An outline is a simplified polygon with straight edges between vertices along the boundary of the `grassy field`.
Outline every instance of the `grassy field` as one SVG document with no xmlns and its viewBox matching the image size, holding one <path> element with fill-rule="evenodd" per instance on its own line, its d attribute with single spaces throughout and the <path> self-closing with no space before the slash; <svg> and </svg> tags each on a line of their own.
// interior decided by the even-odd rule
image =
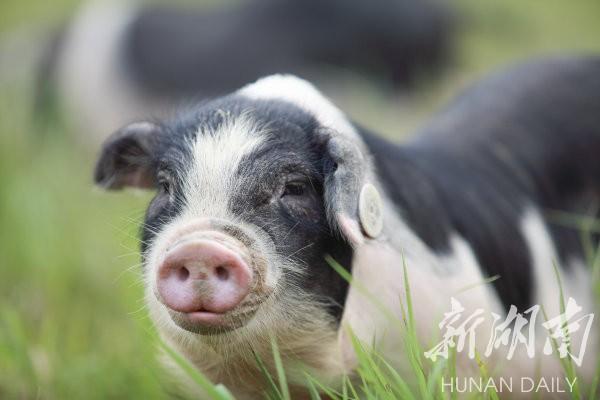
<svg viewBox="0 0 600 400">
<path fill-rule="evenodd" d="M 0 78 L 0 263 L 0 399 L 105 399 L 109 398 L 160 399 L 169 398 L 170 382 L 164 378 L 155 356 L 157 343 L 155 334 L 143 308 L 137 237 L 138 225 L 148 198 L 147 194 L 104 194 L 92 187 L 91 176 L 96 150 L 76 139 L 80 133 L 74 131 L 59 117 L 41 124 L 32 119 L 28 77 L 23 80 L 8 80 Z M 459 30 L 453 65 L 438 79 L 424 84 L 410 96 L 387 96 L 360 85 L 336 100 L 354 117 L 391 137 L 399 137 L 409 132 L 460 88 L 495 67 L 531 56 L 566 51 L 600 51 L 600 3 L 596 0 L 527 2 L 519 0 L 457 1 L 465 25 Z M 5 0 L 0 4 L 0 34 L 58 21 L 68 14 L 75 1 L 44 2 Z M 435 387 L 437 369 L 429 376 L 415 376 L 383 378 L 369 354 L 365 353 L 362 374 L 371 391 L 370 398 L 411 397 L 440 396 Z M 346 387 L 348 398 L 353 396 L 351 388 Z"/>
</svg>

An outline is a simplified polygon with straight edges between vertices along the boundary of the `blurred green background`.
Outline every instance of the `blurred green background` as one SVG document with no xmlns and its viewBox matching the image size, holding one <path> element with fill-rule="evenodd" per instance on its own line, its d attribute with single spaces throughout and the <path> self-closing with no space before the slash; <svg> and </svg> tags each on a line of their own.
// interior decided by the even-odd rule
<svg viewBox="0 0 600 400">
<path fill-rule="evenodd" d="M 47 118 L 43 124 L 32 118 L 32 100 L 29 89 L 34 79 L 33 74 L 10 72 L 0 77 L 0 285 L 0 399 L 169 398 L 171 385 L 164 377 L 155 358 L 156 338 L 143 306 L 136 230 L 150 195 L 130 193 L 106 194 L 92 187 L 91 173 L 97 149 L 85 144 L 85 136 L 69 127 L 60 117 Z M 454 3 L 461 18 L 453 64 L 437 78 L 421 82 L 410 94 L 382 94 L 367 81 L 357 81 L 334 99 L 355 119 L 390 137 L 400 138 L 411 131 L 463 87 L 489 71 L 506 64 L 534 56 L 552 53 L 600 50 L 600 0 L 563 1 L 477 0 L 459 0 Z M 73 0 L 46 2 L 26 0 L 3 0 L 0 4 L 0 41 L 16 32 L 39 32 L 67 18 L 79 3 Z"/>
</svg>

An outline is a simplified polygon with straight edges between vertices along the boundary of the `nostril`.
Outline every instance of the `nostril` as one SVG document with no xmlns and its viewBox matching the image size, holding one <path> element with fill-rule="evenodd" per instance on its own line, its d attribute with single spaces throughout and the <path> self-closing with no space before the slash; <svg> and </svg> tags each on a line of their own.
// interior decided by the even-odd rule
<svg viewBox="0 0 600 400">
<path fill-rule="evenodd" d="M 181 281 L 186 281 L 188 278 L 190 274 L 189 270 L 185 267 L 181 267 L 177 270 L 176 274 L 177 278 Z"/>
<path fill-rule="evenodd" d="M 229 273 L 228 269 L 223 266 L 219 266 L 215 269 L 215 273 L 218 279 L 222 281 L 225 281 L 229 279 Z"/>
<path fill-rule="evenodd" d="M 214 240 L 202 239 L 190 239 L 174 246 L 168 250 L 158 269 L 156 276 L 156 296 L 167 308 L 176 312 L 187 313 L 212 313 L 221 314 L 232 310 L 239 305 L 250 292 L 253 274 L 252 270 L 242 257 L 244 248 L 239 249 L 239 253 Z"/>
</svg>

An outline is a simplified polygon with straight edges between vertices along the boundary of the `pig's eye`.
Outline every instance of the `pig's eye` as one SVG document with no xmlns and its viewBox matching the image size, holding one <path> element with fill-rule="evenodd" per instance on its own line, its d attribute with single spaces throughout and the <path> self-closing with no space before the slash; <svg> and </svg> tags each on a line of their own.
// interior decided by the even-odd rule
<svg viewBox="0 0 600 400">
<path fill-rule="evenodd" d="M 160 174 L 159 172 L 158 181 L 158 187 L 160 192 L 167 194 L 171 194 L 172 188 L 172 186 L 170 178 L 165 174 Z"/>
<path fill-rule="evenodd" d="M 302 182 L 288 182 L 285 186 L 283 193 L 281 197 L 292 196 L 301 196 L 305 194 L 306 190 L 306 183 Z"/>
<path fill-rule="evenodd" d="M 171 187 L 169 182 L 165 180 L 160 182 L 159 181 L 160 186 L 160 190 L 165 193 L 170 193 Z"/>
</svg>

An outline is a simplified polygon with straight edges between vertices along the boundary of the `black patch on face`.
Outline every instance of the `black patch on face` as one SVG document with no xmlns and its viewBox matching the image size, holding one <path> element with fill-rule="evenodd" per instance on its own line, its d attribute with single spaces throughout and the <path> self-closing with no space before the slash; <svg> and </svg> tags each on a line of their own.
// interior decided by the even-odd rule
<svg viewBox="0 0 600 400">
<path fill-rule="evenodd" d="M 341 317 L 348 287 L 348 283 L 325 262 L 325 255 L 329 254 L 345 268 L 350 269 L 352 260 L 352 248 L 342 239 L 333 233 L 327 219 L 323 198 L 323 182 L 330 163 L 323 144 L 315 137 L 314 130 L 319 127 L 314 118 L 290 104 L 279 102 L 255 102 L 257 115 L 269 115 L 267 140 L 254 152 L 243 159 L 238 172 L 244 189 L 231 198 L 230 208 L 236 214 L 244 214 L 246 219 L 259 226 L 269 235 L 279 254 L 299 264 L 305 272 L 301 275 L 287 276 L 285 284 L 290 288 L 299 287 L 330 304 L 329 311 L 338 321 Z M 250 214 L 248 210 L 248 202 L 253 202 Z"/>
<path fill-rule="evenodd" d="M 145 220 L 141 232 L 141 251 L 143 261 L 153 239 L 161 230 L 164 225 L 181 213 L 184 203 L 183 185 L 181 172 L 189 168 L 191 161 L 191 150 L 186 144 L 186 139 L 192 136 L 191 130 L 175 133 L 165 126 L 160 135 L 160 144 L 155 155 L 155 162 L 156 166 L 155 177 L 157 184 L 157 193 L 150 203 L 146 211 Z"/>
<path fill-rule="evenodd" d="M 148 209 L 142 235 L 142 251 L 146 253 L 149 244 L 162 227 L 181 212 L 184 201 L 182 190 L 184 176 L 193 161 L 189 145 L 200 131 L 217 131 L 226 118 L 237 118 L 248 115 L 259 129 L 265 140 L 254 152 L 245 156 L 240 163 L 237 173 L 241 183 L 239 192 L 231 194 L 229 210 L 246 223 L 259 227 L 271 238 L 278 254 L 283 258 L 292 260 L 304 270 L 303 274 L 289 273 L 282 277 L 283 290 L 298 288 L 323 301 L 329 314 L 340 321 L 349 284 L 324 261 L 327 253 L 347 269 L 351 268 L 352 250 L 347 242 L 333 233 L 327 219 L 323 197 L 324 174 L 330 165 L 324 146 L 316 137 L 315 130 L 320 127 L 313 117 L 291 104 L 279 101 L 256 101 L 233 95 L 209 103 L 187 112 L 164 127 L 161 140 L 160 153 L 156 155 L 158 190 Z"/>
</svg>

